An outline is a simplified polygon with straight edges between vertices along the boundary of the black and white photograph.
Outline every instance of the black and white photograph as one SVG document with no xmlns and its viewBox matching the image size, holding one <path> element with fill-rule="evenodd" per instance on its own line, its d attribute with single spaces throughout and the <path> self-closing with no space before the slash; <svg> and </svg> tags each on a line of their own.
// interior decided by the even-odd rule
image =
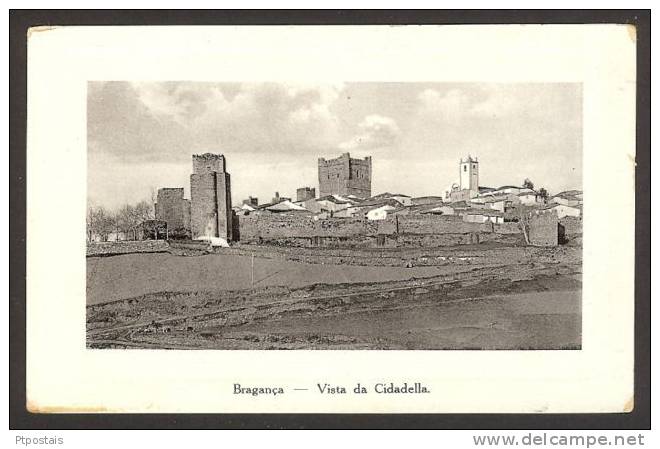
<svg viewBox="0 0 660 449">
<path fill-rule="evenodd" d="M 89 81 L 87 87 L 86 344 L 90 349 L 545 350 L 581 350 L 582 341 L 582 228 L 583 204 L 582 179 L 582 83 L 483 83 L 341 82 L 337 83 L 126 81 Z"/>
</svg>

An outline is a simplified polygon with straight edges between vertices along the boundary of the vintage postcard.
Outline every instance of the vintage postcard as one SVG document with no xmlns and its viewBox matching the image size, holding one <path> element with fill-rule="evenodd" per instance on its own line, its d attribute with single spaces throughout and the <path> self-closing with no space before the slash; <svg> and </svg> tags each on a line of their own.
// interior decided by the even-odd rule
<svg viewBox="0 0 660 449">
<path fill-rule="evenodd" d="M 635 28 L 615 25 L 510 26 L 190 27 L 63 27 L 31 33 L 28 42 L 28 408 L 34 411 L 201 412 L 619 412 L 632 410 L 635 105 Z"/>
</svg>

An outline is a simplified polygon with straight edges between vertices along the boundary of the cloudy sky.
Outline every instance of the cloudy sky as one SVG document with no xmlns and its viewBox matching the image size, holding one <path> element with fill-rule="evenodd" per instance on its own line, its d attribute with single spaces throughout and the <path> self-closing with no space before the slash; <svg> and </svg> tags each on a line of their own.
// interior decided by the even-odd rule
<svg viewBox="0 0 660 449">
<path fill-rule="evenodd" d="M 295 189 L 304 186 L 318 187 L 317 157 L 331 158 L 348 151 L 352 157 L 373 156 L 372 193 L 387 191 L 415 196 L 440 195 L 458 178 L 458 160 L 470 153 L 480 160 L 480 182 L 481 186 L 520 185 L 525 177 L 552 192 L 582 187 L 582 89 L 580 84 L 559 84 L 354 83 L 318 85 L 175 82 L 89 82 L 88 87 L 88 196 L 91 202 L 112 208 L 150 198 L 152 189 L 163 187 L 184 187 L 188 199 L 192 154 L 208 152 L 225 154 L 232 181 L 232 198 L 235 205 L 250 194 L 267 203 L 277 190 L 281 195 L 295 197 Z"/>
</svg>

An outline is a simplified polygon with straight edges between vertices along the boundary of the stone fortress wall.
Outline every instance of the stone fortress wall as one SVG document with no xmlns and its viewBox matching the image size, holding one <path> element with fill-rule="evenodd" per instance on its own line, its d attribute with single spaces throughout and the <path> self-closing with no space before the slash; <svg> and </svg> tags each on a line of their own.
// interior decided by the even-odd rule
<svg viewBox="0 0 660 449">
<path fill-rule="evenodd" d="M 241 243 L 256 244 L 271 244 L 285 246 L 302 246 L 307 247 L 322 246 L 393 247 L 448 246 L 475 243 L 487 241 L 518 242 L 521 237 L 520 229 L 516 234 L 511 228 L 510 224 L 500 225 L 489 223 L 474 223 L 464 222 L 460 217 L 450 216 L 393 216 L 383 220 L 372 221 L 360 218 L 332 218 L 316 220 L 311 216 L 292 214 L 257 214 L 237 217 Z"/>
</svg>

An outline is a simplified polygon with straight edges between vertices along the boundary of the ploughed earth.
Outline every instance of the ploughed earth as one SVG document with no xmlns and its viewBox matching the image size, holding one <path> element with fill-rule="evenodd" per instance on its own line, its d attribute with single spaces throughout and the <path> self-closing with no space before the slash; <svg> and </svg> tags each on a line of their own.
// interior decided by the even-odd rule
<svg viewBox="0 0 660 449">
<path fill-rule="evenodd" d="M 264 247 L 186 256 L 167 253 L 146 253 L 87 258 L 87 346 L 91 348 L 213 349 L 581 349 L 581 248 L 568 246 L 554 248 L 472 245 L 441 249 L 345 251 L 331 256 L 325 249 L 306 249 L 304 261 L 300 261 L 300 251 Z"/>
</svg>

